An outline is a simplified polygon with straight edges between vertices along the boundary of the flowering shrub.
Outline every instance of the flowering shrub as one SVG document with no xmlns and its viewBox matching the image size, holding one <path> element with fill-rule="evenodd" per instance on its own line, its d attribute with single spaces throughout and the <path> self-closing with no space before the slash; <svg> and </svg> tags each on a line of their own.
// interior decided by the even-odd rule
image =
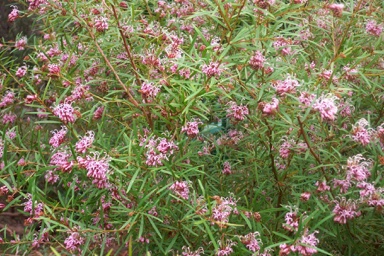
<svg viewBox="0 0 384 256">
<path fill-rule="evenodd" d="M 295 0 L 252 0 L 99 1 L 28 0 L 15 3 L 9 10 L 9 23 L 29 15 L 39 20 L 40 35 L 28 38 L 21 34 L 11 42 L 2 41 L 0 48 L 0 118 L 0 206 L 3 212 L 21 211 L 24 232 L 17 233 L 2 225 L 0 245 L 7 253 L 54 253 L 58 255 L 281 255 L 350 255 L 354 254 L 379 255 L 383 250 L 384 183 L 382 177 L 384 162 L 384 91 L 383 6 L 380 0 L 334 2 Z M 22 60 L 12 58 L 14 52 L 24 56 Z M 28 4 L 27 10 L 22 10 L 23 2 Z"/>
</svg>

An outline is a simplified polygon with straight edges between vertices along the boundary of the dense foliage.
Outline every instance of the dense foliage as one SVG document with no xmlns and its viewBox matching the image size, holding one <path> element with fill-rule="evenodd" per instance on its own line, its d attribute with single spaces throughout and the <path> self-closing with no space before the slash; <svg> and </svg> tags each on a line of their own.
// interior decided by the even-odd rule
<svg viewBox="0 0 384 256">
<path fill-rule="evenodd" d="M 359 0 L 340 3 L 299 0 L 177 0 L 173 1 L 61 0 L 28 0 L 15 3 L 8 19 L 10 23 L 28 16 L 34 19 L 41 34 L 25 37 L 22 33 L 12 41 L 2 41 L 0 51 L 1 118 L 0 141 L 0 191 L 2 212 L 16 210 L 26 215 L 24 233 L 19 236 L 7 227 L 3 228 L 2 249 L 8 253 L 28 255 L 33 251 L 58 255 L 289 255 L 379 255 L 383 250 L 383 220 L 384 192 L 382 174 L 384 162 L 384 25 L 384 3 L 380 0 Z"/>
</svg>

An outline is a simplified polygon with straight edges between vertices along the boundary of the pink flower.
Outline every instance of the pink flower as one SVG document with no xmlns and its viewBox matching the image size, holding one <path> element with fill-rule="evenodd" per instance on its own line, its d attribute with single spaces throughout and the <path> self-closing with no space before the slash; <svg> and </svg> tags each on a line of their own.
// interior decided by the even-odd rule
<svg viewBox="0 0 384 256">
<path fill-rule="evenodd" d="M 143 82 L 139 91 L 142 95 L 143 99 L 148 102 L 152 102 L 152 98 L 153 100 L 160 91 L 160 88 L 156 86 L 152 83 Z"/>
<path fill-rule="evenodd" d="M 318 252 L 317 251 L 315 248 L 319 241 L 315 236 L 318 232 L 319 231 L 315 231 L 311 234 L 307 235 L 303 235 L 298 242 L 295 247 L 295 251 L 296 251 L 302 255 L 305 256 L 310 256 Z"/>
<path fill-rule="evenodd" d="M 2 122 L 4 124 L 12 124 L 16 121 L 17 117 L 16 114 L 10 113 L 6 113 L 3 115 Z"/>
<path fill-rule="evenodd" d="M 75 149 L 76 147 L 76 152 L 81 153 L 85 153 L 87 149 L 91 146 L 94 140 L 94 135 L 96 134 L 92 131 L 88 131 L 85 136 L 80 139 L 76 144 Z"/>
<path fill-rule="evenodd" d="M 146 157 L 147 157 L 146 164 L 150 166 L 161 166 L 163 165 L 162 160 L 168 160 L 169 156 L 171 156 L 174 152 L 174 150 L 178 150 L 178 148 L 175 143 L 164 138 L 152 138 L 147 141 L 146 142 L 146 138 L 143 138 L 141 143 L 139 144 L 141 145 L 145 145 L 145 148 L 147 148 Z"/>
<path fill-rule="evenodd" d="M 290 253 L 295 251 L 295 247 L 294 245 L 280 244 L 279 249 L 280 247 L 279 256 L 285 256 L 290 254 Z"/>
<path fill-rule="evenodd" d="M 260 236 L 259 232 L 253 232 L 255 233 L 250 233 L 244 236 L 239 236 L 240 241 L 247 247 L 247 249 L 251 251 L 251 252 L 255 252 L 260 250 L 259 242 L 260 243 L 262 242 L 258 240 L 255 238 Z"/>
<path fill-rule="evenodd" d="M 249 114 L 248 106 L 238 105 L 234 102 L 232 101 L 228 103 L 229 107 L 226 112 L 227 112 L 227 117 L 235 119 L 235 121 L 241 121 L 245 119 L 245 116 Z"/>
<path fill-rule="evenodd" d="M 335 200 L 334 202 L 336 203 L 335 207 L 333 210 L 334 215 L 335 213 L 334 220 L 334 221 L 339 223 L 342 224 L 346 224 L 347 220 L 353 219 L 361 215 L 361 211 L 357 211 L 358 207 L 357 203 L 355 201 L 349 200 L 347 201 L 343 196 L 340 201 Z"/>
<path fill-rule="evenodd" d="M 36 218 L 37 218 L 43 214 L 44 207 L 43 203 L 39 203 L 36 201 L 33 202 L 32 200 L 32 196 L 31 194 L 27 194 L 28 201 L 24 203 L 23 202 L 24 207 L 24 211 L 29 213 L 31 217 Z"/>
<path fill-rule="evenodd" d="M 15 99 L 15 93 L 11 91 L 6 91 L 8 92 L 5 92 L 4 96 L 1 101 L 0 104 L 0 108 L 6 107 L 7 106 L 13 103 Z"/>
<path fill-rule="evenodd" d="M 216 204 L 214 208 L 212 210 L 212 216 L 213 222 L 211 223 L 215 223 L 219 225 L 219 227 L 225 227 L 229 220 L 229 218 L 232 212 L 235 213 L 237 212 L 236 204 L 237 206 L 237 200 L 235 200 L 231 195 L 229 198 L 225 198 L 216 196 L 213 198 L 216 200 Z"/>
<path fill-rule="evenodd" d="M 189 190 L 188 183 L 184 181 L 185 182 L 181 182 L 177 181 L 176 182 L 172 184 L 169 188 L 172 192 L 176 194 L 177 196 L 186 200 L 188 200 L 189 196 Z"/>
<path fill-rule="evenodd" d="M 73 165 L 73 161 L 70 161 L 72 154 L 65 148 L 53 154 L 50 161 L 50 165 L 55 166 L 57 166 L 58 167 L 54 169 L 56 170 L 60 170 L 64 172 L 71 172 Z"/>
<path fill-rule="evenodd" d="M 275 0 L 253 0 L 253 3 L 259 7 L 259 8 L 266 9 L 270 6 L 274 5 L 275 4 Z"/>
<path fill-rule="evenodd" d="M 76 113 L 75 115 L 75 110 L 72 106 L 71 103 L 65 102 L 56 106 L 53 110 L 53 114 L 61 119 L 62 122 L 66 124 L 69 123 L 73 123 L 76 121 L 77 117 Z"/>
<path fill-rule="evenodd" d="M 363 118 L 356 123 L 356 125 L 353 125 L 352 130 L 352 137 L 354 141 L 359 142 L 364 146 L 368 145 L 371 139 L 371 135 L 372 133 L 369 127 L 369 124 L 367 120 Z"/>
<path fill-rule="evenodd" d="M 315 191 L 319 192 L 328 191 L 330 190 L 330 187 L 326 185 L 326 181 L 322 181 L 322 182 L 317 181 L 315 184 L 317 186 L 317 190 Z"/>
<path fill-rule="evenodd" d="M 102 116 L 104 111 L 104 107 L 100 106 L 102 107 L 98 107 L 95 111 L 93 115 L 93 119 L 96 120 L 100 119 Z"/>
<path fill-rule="evenodd" d="M 231 254 L 232 254 L 233 250 L 232 247 L 236 245 L 238 243 L 234 242 L 230 241 L 232 240 L 227 240 L 225 244 L 222 244 L 221 240 L 218 241 L 219 247 L 219 248 L 217 252 L 216 251 L 216 256 L 227 256 Z"/>
<path fill-rule="evenodd" d="M 197 119 L 186 123 L 186 125 L 182 127 L 182 132 L 186 132 L 189 137 L 195 137 L 199 132 L 198 125 L 200 124 L 204 124 L 198 119 Z"/>
<path fill-rule="evenodd" d="M 17 77 L 21 78 L 25 76 L 27 72 L 27 66 L 24 65 L 24 66 L 18 68 L 15 74 Z"/>
<path fill-rule="evenodd" d="M 87 171 L 87 175 L 88 177 L 93 179 L 92 182 L 94 184 L 99 188 L 106 188 L 109 186 L 107 174 L 109 173 L 109 164 L 110 158 L 108 157 L 100 157 L 100 154 L 97 152 L 93 152 L 93 156 L 86 156 L 86 160 L 80 157 L 78 157 L 78 161 L 80 165 L 84 166 Z"/>
<path fill-rule="evenodd" d="M 278 95 L 283 96 L 288 93 L 292 93 L 295 92 L 296 87 L 300 86 L 300 85 L 297 80 L 293 79 L 289 76 L 283 81 L 280 81 L 280 80 L 275 83 L 273 87 L 275 88 Z"/>
<path fill-rule="evenodd" d="M 24 50 L 27 44 L 27 37 L 24 37 L 20 38 L 17 42 L 16 40 L 15 47 L 19 50 Z"/>
<path fill-rule="evenodd" d="M 312 103 L 314 100 L 316 96 L 315 94 L 310 94 L 306 92 L 301 92 L 300 97 L 299 95 L 299 99 L 300 103 L 304 104 L 305 107 L 309 107 Z"/>
<path fill-rule="evenodd" d="M 367 197 L 375 193 L 375 188 L 373 184 L 365 182 L 359 182 L 356 186 L 356 187 L 361 189 L 359 193 L 361 198 Z"/>
<path fill-rule="evenodd" d="M 284 136 L 282 145 L 281 145 L 279 150 L 279 154 L 281 158 L 286 159 L 289 157 L 291 150 L 295 143 L 293 140 L 289 140 Z"/>
<path fill-rule="evenodd" d="M 249 62 L 249 66 L 250 65 L 252 69 L 257 70 L 259 70 L 263 68 L 264 67 L 264 63 L 266 59 L 260 51 L 257 51 L 251 58 Z"/>
<path fill-rule="evenodd" d="M 107 30 L 108 30 L 109 26 L 108 23 L 108 19 L 105 17 L 99 17 L 101 18 L 96 18 L 94 24 L 94 26 L 98 32 L 103 32 Z"/>
<path fill-rule="evenodd" d="M 70 236 L 65 239 L 64 244 L 66 248 L 66 250 L 68 250 L 72 252 L 76 250 L 79 252 L 82 250 L 78 247 L 83 244 L 84 244 L 85 240 L 78 232 L 71 231 L 70 234 Z"/>
<path fill-rule="evenodd" d="M 232 173 L 231 168 L 231 166 L 229 162 L 227 161 L 225 161 L 223 165 L 223 168 L 222 173 L 226 175 L 228 175 Z"/>
<path fill-rule="evenodd" d="M 335 100 L 338 99 L 334 96 L 332 95 L 322 95 L 321 97 L 317 99 L 313 106 L 314 110 L 316 110 L 321 113 L 320 114 L 322 119 L 327 120 L 331 120 L 331 121 L 335 120 L 338 109 L 336 105 Z"/>
<path fill-rule="evenodd" d="M 59 179 L 59 175 L 56 174 L 51 170 L 47 172 L 44 177 L 45 177 L 46 182 L 53 184 L 55 184 Z"/>
<path fill-rule="evenodd" d="M 283 228 L 291 232 L 295 232 L 298 231 L 300 216 L 298 216 L 298 209 L 289 207 L 290 210 L 287 214 L 286 212 L 285 219 L 286 223 L 283 224 Z"/>
<path fill-rule="evenodd" d="M 37 95 L 27 95 L 24 100 L 26 104 L 30 104 L 37 99 Z"/>
<path fill-rule="evenodd" d="M 301 194 L 300 199 L 300 200 L 304 202 L 309 200 L 309 199 L 311 195 L 311 193 L 309 192 L 305 192 Z"/>
<path fill-rule="evenodd" d="M 0 138 L 0 158 L 2 158 L 4 153 L 4 140 L 3 142 L 2 138 Z M 4 162 L 0 162 L 0 169 L 1 171 L 4 167 L 3 165 L 4 163 Z"/>
<path fill-rule="evenodd" d="M 344 8 L 344 4 L 330 4 L 326 7 L 332 11 L 334 16 L 337 17 L 341 17 L 342 15 L 342 13 Z"/>
<path fill-rule="evenodd" d="M 223 69 L 219 67 L 220 65 L 220 63 L 218 62 L 213 62 L 215 61 L 209 63 L 211 64 L 208 65 L 204 64 L 202 67 L 202 72 L 208 76 L 209 77 L 211 77 L 216 76 L 216 77 L 220 76 L 223 70 Z"/>
<path fill-rule="evenodd" d="M 366 180 L 371 174 L 369 170 L 369 169 L 372 165 L 372 161 L 365 161 L 366 159 L 360 154 L 359 154 L 352 157 L 348 158 L 347 163 L 347 180 L 351 180 L 362 181 Z"/>
<path fill-rule="evenodd" d="M 48 75 L 53 76 L 59 76 L 60 74 L 60 66 L 56 64 L 48 64 L 48 70 L 50 74 Z"/>
<path fill-rule="evenodd" d="M 276 98 L 272 98 L 272 101 L 269 103 L 259 104 L 259 105 L 262 109 L 263 114 L 268 115 L 274 115 L 277 111 L 279 104 L 279 100 Z"/>
<path fill-rule="evenodd" d="M 379 37 L 383 30 L 383 26 L 381 25 L 377 25 L 377 24 L 375 20 L 371 20 L 367 22 L 366 27 L 366 32 L 374 36 L 375 36 Z"/>
<path fill-rule="evenodd" d="M 200 254 L 204 254 L 204 249 L 201 247 L 199 248 L 195 251 L 191 251 L 191 249 L 189 247 L 185 246 L 182 247 L 183 253 L 182 251 L 182 256 L 200 256 Z"/>
<path fill-rule="evenodd" d="M 351 183 L 349 179 L 344 180 L 334 179 L 333 181 L 334 187 L 339 187 L 340 189 L 340 193 L 346 193 L 351 185 Z"/>
<path fill-rule="evenodd" d="M 10 22 L 14 22 L 16 19 L 20 17 L 19 12 L 16 6 L 10 6 L 13 7 L 13 11 L 12 9 L 11 13 L 9 13 L 8 17 L 8 21 Z"/>
<path fill-rule="evenodd" d="M 50 132 L 53 134 L 53 135 L 49 141 L 49 143 L 52 147 L 56 148 L 60 146 L 64 141 L 65 140 L 65 136 L 67 133 L 67 128 L 65 126 L 61 126 L 61 130 L 60 131 L 56 130 Z"/>
</svg>

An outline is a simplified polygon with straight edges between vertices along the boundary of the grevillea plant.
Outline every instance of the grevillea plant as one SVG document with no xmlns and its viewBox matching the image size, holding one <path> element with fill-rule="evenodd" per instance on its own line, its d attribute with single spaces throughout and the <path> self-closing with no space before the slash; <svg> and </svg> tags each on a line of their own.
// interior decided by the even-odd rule
<svg viewBox="0 0 384 256">
<path fill-rule="evenodd" d="M 30 37 L 21 34 L 12 41 L 1 41 L 0 86 L 0 194 L 2 213 L 18 212 L 25 231 L 17 233 L 4 223 L 1 227 L 1 250 L 10 254 L 29 255 L 34 251 L 46 255 L 312 255 L 380 255 L 383 251 L 384 184 L 382 179 L 384 162 L 384 6 L 381 0 L 330 1 L 284 0 L 177 0 L 173 1 L 69 0 L 28 0 L 16 2 L 9 8 L 9 23 L 30 16 L 41 33 Z"/>
</svg>

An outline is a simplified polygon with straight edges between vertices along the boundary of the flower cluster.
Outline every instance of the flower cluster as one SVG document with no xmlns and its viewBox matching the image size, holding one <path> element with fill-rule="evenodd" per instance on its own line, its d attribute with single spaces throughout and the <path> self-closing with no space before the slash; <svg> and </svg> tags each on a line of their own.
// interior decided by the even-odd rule
<svg viewBox="0 0 384 256">
<path fill-rule="evenodd" d="M 78 162 L 80 167 L 85 168 L 87 171 L 87 177 L 91 178 L 92 179 L 92 183 L 96 185 L 96 187 L 101 188 L 108 188 L 109 186 L 108 178 L 107 176 L 109 172 L 109 166 L 110 158 L 108 157 L 101 157 L 99 152 L 92 152 L 93 156 L 87 155 L 85 158 L 78 156 L 77 159 Z"/>
<path fill-rule="evenodd" d="M 220 67 L 220 64 L 221 63 L 212 61 L 212 62 L 209 63 L 209 65 L 205 64 L 202 66 L 202 72 L 208 76 L 206 77 L 211 77 L 216 76 L 214 77 L 219 77 L 223 71 L 223 68 Z"/>
<path fill-rule="evenodd" d="M 53 110 L 53 114 L 58 117 L 59 117 L 61 121 L 65 124 L 69 123 L 73 123 L 76 121 L 77 117 L 76 111 L 72 106 L 72 104 L 68 102 L 64 102 L 56 106 Z"/>
<path fill-rule="evenodd" d="M 80 234 L 79 232 L 75 231 L 71 231 L 69 236 L 65 239 L 64 243 L 66 250 L 73 252 L 76 251 L 81 252 L 80 245 L 84 244 L 85 240 Z"/>
<path fill-rule="evenodd" d="M 249 62 L 250 67 L 255 70 L 260 70 L 264 68 L 264 64 L 266 60 L 262 53 L 259 51 L 257 51 L 251 58 Z"/>
<path fill-rule="evenodd" d="M 95 133 L 92 131 L 88 131 L 85 136 L 80 139 L 76 144 L 75 146 L 76 152 L 81 153 L 85 153 L 88 148 L 90 148 L 94 140 Z"/>
<path fill-rule="evenodd" d="M 173 151 L 178 150 L 178 146 L 172 141 L 170 141 L 165 138 L 158 137 L 160 138 L 150 138 L 147 143 L 144 138 L 143 140 L 142 140 L 140 145 L 145 145 L 145 148 L 147 148 L 146 157 L 146 164 L 149 166 L 161 166 L 163 165 L 162 161 L 164 160 L 168 160 L 171 155 L 175 152 Z"/>
<path fill-rule="evenodd" d="M 369 124 L 367 120 L 363 118 L 356 123 L 356 125 L 353 125 L 352 130 L 352 136 L 353 140 L 360 143 L 364 146 L 368 145 L 371 140 L 372 134 L 371 130 L 369 128 Z"/>
<path fill-rule="evenodd" d="M 296 87 L 300 86 L 299 82 L 291 77 L 292 76 L 288 76 L 284 81 L 277 81 L 274 85 L 275 90 L 276 88 L 276 93 L 281 96 L 283 96 L 288 93 L 292 93 L 295 92 Z"/>
<path fill-rule="evenodd" d="M 195 137 L 199 132 L 198 125 L 200 124 L 204 124 L 198 119 L 197 119 L 186 123 L 186 125 L 182 127 L 182 132 L 186 132 L 189 137 Z"/>
<path fill-rule="evenodd" d="M 216 204 L 212 210 L 212 224 L 216 224 L 220 227 L 225 227 L 229 220 L 231 213 L 238 214 L 238 211 L 236 207 L 238 201 L 234 199 L 231 194 L 231 196 L 227 198 L 226 198 L 215 196 L 214 198 L 216 202 Z"/>
<path fill-rule="evenodd" d="M 59 147 L 64 141 L 68 130 L 65 126 L 61 126 L 61 130 L 58 131 L 58 130 L 51 131 L 51 133 L 54 135 L 50 138 L 49 143 L 50 145 L 55 148 Z"/>
<path fill-rule="evenodd" d="M 227 117 L 232 118 L 236 121 L 241 121 L 245 119 L 246 115 L 250 114 L 249 113 L 248 107 L 241 104 L 242 105 L 237 105 L 236 102 L 235 102 L 232 101 L 228 103 L 229 107 L 227 110 Z"/>
<path fill-rule="evenodd" d="M 338 110 L 338 108 L 335 102 L 336 101 L 336 97 L 331 95 L 322 95 L 321 97 L 316 100 L 313 106 L 313 109 L 319 112 L 321 116 L 322 119 L 332 121 L 336 119 L 336 115 Z"/>
<path fill-rule="evenodd" d="M 179 197 L 183 199 L 188 200 L 189 196 L 189 187 L 187 182 L 181 182 L 177 181 L 168 188 Z"/>
</svg>

